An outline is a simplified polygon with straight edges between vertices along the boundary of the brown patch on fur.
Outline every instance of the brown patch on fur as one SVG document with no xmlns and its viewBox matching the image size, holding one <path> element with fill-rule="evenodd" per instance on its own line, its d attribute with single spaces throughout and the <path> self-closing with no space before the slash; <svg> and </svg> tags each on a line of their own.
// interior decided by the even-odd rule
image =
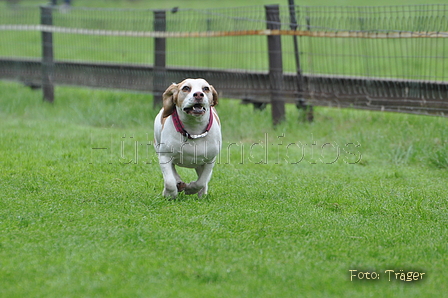
<svg viewBox="0 0 448 298">
<path fill-rule="evenodd" d="M 177 186 L 178 193 L 179 192 L 180 192 L 184 191 L 187 186 L 187 184 L 181 181 L 179 182 L 178 182 L 176 186 Z"/>
<path fill-rule="evenodd" d="M 211 105 L 212 106 L 214 106 L 218 105 L 218 94 L 217 92 L 211 84 L 210 86 L 213 96 L 213 101 Z"/>
<path fill-rule="evenodd" d="M 177 98 L 179 90 L 178 89 L 179 84 L 171 84 L 166 90 L 163 94 L 163 111 L 162 118 L 165 118 L 172 114 L 177 103 Z"/>
</svg>

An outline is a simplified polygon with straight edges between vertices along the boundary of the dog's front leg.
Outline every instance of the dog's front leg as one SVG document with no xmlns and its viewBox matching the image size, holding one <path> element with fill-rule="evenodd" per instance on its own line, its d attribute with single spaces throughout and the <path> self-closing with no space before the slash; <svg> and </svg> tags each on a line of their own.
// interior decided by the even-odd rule
<svg viewBox="0 0 448 298">
<path fill-rule="evenodd" d="M 207 194 L 208 186 L 208 184 L 211 178 L 214 165 L 214 163 L 208 163 L 203 165 L 196 168 L 196 171 L 198 175 L 198 179 L 195 181 L 188 184 L 187 185 L 185 189 L 185 193 L 189 195 L 189 194 L 193 194 L 198 193 L 198 197 L 201 198 L 203 194 Z"/>
<path fill-rule="evenodd" d="M 178 176 L 174 168 L 174 164 L 172 162 L 170 158 L 168 158 L 160 157 L 159 162 L 163 176 L 164 182 L 164 187 L 163 194 L 165 197 L 169 197 L 173 199 L 177 198 L 178 192 L 177 181 L 176 176 Z"/>
</svg>

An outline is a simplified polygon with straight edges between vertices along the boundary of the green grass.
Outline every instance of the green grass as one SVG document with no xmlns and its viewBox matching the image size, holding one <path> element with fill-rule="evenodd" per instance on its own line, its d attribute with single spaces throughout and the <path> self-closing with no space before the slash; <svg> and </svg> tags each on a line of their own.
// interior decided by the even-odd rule
<svg viewBox="0 0 448 298">
<path fill-rule="evenodd" d="M 223 123 L 224 145 L 210 185 L 210 195 L 202 200 L 182 195 L 178 201 L 169 201 L 161 196 L 163 182 L 152 146 L 152 120 L 155 116 L 150 95 L 56 87 L 56 103 L 51 105 L 41 102 L 41 94 L 15 84 L 2 82 L 0 87 L 0 293 L 2 297 L 344 297 L 379 295 L 385 297 L 443 297 L 447 291 L 447 214 L 448 124 L 445 118 L 335 109 L 317 108 L 313 124 L 296 121 L 301 115 L 290 105 L 287 109 L 287 121 L 273 130 L 269 111 L 254 112 L 250 106 L 242 106 L 236 101 L 222 100 L 218 108 Z M 367 68 L 370 75 L 380 75 L 386 69 L 396 76 L 422 73 L 419 69 L 433 69 L 427 76 L 447 73 L 440 64 L 427 68 L 429 60 L 381 59 L 374 65 L 365 65 L 364 55 L 385 55 L 376 42 L 363 40 L 349 45 L 361 51 L 349 60 L 356 68 L 345 68 L 343 39 L 321 41 L 314 39 L 312 44 L 303 40 L 303 69 L 310 72 L 355 74 L 352 69 Z M 108 39 L 84 37 L 73 47 L 69 37 L 55 33 L 56 59 L 96 60 L 151 64 L 152 41 L 123 38 Z M 234 51 L 220 60 L 210 58 L 191 62 L 198 66 L 265 69 L 267 60 L 253 55 L 250 61 L 237 53 L 254 52 L 264 54 L 262 41 L 254 49 L 240 42 L 223 39 L 213 43 L 199 38 L 193 47 L 185 47 L 186 40 L 169 41 L 169 46 L 193 52 L 222 53 L 229 44 Z M 40 56 L 40 47 L 28 48 L 27 41 L 39 42 L 40 34 L 26 32 L 2 37 L 0 52 L 4 55 Z M 384 270 L 424 271 L 424 280 L 411 283 L 388 281 Z M 442 56 L 444 44 L 439 41 L 394 41 L 396 48 L 412 48 L 416 53 L 425 48 L 436 48 L 435 56 Z M 376 281 L 350 281 L 350 269 L 379 272 L 381 279 Z M 170 8 L 187 2 L 162 2 L 136 1 L 131 4 L 139 8 Z M 130 1 L 74 1 L 76 5 L 129 7 Z M 329 63 L 308 54 L 317 49 L 338 49 Z M 172 51 L 168 56 L 169 65 L 185 65 L 184 56 Z M 209 1 L 210 6 L 240 6 L 236 1 Z M 39 18 L 35 13 L 24 21 L 16 13 L 15 20 L 24 23 Z M 204 1 L 187 1 L 193 8 L 204 8 Z M 322 1 L 296 3 L 303 5 L 336 4 Z M 344 1 L 346 5 L 371 5 L 360 1 Z M 291 56 L 284 61 L 286 72 L 293 64 Z M 181 170 L 183 176 L 193 179 L 191 171 Z M 377 5 L 407 3 L 376 1 Z M 291 41 L 285 40 L 285 51 L 290 51 Z M 258 1 L 244 5 L 271 4 Z"/>
<path fill-rule="evenodd" d="M 361 297 L 375 295 L 383 297 L 447 297 L 448 236 L 448 199 L 446 184 L 448 176 L 448 125 L 446 118 L 338 109 L 316 108 L 314 123 L 299 122 L 300 113 L 291 106 L 286 107 L 288 121 L 272 129 L 269 110 L 256 111 L 233 100 L 222 99 L 218 108 L 223 124 L 223 152 L 210 183 L 210 194 L 204 199 L 182 195 L 174 202 L 161 197 L 163 182 L 152 145 L 152 122 L 155 115 L 151 95 L 64 87 L 56 87 L 57 100 L 53 106 L 41 101 L 41 94 L 14 83 L 0 82 L 0 190 L 0 297 Z M 423 280 L 414 282 L 388 281 L 385 270 L 425 272 Z M 350 269 L 380 273 L 380 280 L 371 281 L 350 280 Z M 181 170 L 183 176 L 193 179 L 192 170 Z"/>
</svg>

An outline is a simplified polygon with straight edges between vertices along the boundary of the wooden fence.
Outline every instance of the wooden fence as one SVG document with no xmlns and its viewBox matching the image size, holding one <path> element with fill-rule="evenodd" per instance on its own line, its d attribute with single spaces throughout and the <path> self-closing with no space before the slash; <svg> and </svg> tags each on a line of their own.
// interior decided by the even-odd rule
<svg viewBox="0 0 448 298">
<path fill-rule="evenodd" d="M 444 39 L 448 36 L 446 32 L 421 31 L 398 35 L 367 32 L 332 32 L 304 30 L 298 30 L 294 19 L 295 7 L 290 6 L 290 28 L 282 30 L 280 10 L 278 5 L 265 6 L 265 28 L 257 30 L 186 32 L 173 32 L 167 31 L 166 11 L 160 10 L 153 11 L 154 30 L 143 32 L 87 30 L 74 30 L 53 25 L 52 16 L 55 7 L 41 6 L 41 24 L 37 26 L 0 25 L 1 30 L 40 30 L 42 37 L 42 59 L 20 59 L 9 57 L 0 57 L 0 79 L 11 79 L 21 81 L 28 85 L 42 87 L 44 100 L 54 101 L 54 84 L 135 90 L 154 93 L 154 104 L 159 106 L 162 93 L 171 82 L 176 82 L 186 77 L 202 77 L 211 82 L 223 97 L 240 99 L 257 104 L 270 102 L 274 125 L 285 118 L 285 103 L 294 103 L 298 105 L 313 105 L 356 108 L 375 110 L 403 112 L 444 116 L 448 115 L 448 82 L 438 81 L 381 78 L 373 77 L 304 73 L 300 67 L 300 52 L 295 39 L 296 49 L 294 50 L 297 72 L 284 72 L 283 65 L 282 36 L 297 36 L 337 38 L 439 38 Z M 167 38 L 194 37 L 196 33 L 209 38 L 217 38 L 224 35 L 266 35 L 268 71 L 228 70 L 169 66 L 166 62 Z M 154 65 L 134 65 L 119 63 L 59 61 L 54 59 L 53 32 L 65 32 L 79 34 L 102 34 L 145 35 L 149 38 L 154 38 Z"/>
</svg>

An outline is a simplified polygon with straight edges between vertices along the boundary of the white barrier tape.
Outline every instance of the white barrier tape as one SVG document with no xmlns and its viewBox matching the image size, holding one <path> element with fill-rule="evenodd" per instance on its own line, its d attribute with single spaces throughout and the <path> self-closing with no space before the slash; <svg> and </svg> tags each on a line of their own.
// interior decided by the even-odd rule
<svg viewBox="0 0 448 298">
<path fill-rule="evenodd" d="M 257 35 L 282 35 L 297 36 L 318 37 L 341 38 L 362 38 L 377 39 L 400 38 L 444 38 L 448 37 L 448 32 L 426 32 L 421 31 L 413 32 L 404 31 L 396 32 L 388 32 L 384 33 L 380 32 L 352 31 L 318 31 L 296 30 L 251 30 L 229 31 L 208 31 L 186 32 L 145 31 L 129 31 L 111 30 L 91 29 L 71 28 L 46 25 L 0 25 L 0 31 L 39 31 L 57 33 L 89 35 L 106 36 L 139 37 L 166 38 L 204 37 L 244 36 Z"/>
</svg>

